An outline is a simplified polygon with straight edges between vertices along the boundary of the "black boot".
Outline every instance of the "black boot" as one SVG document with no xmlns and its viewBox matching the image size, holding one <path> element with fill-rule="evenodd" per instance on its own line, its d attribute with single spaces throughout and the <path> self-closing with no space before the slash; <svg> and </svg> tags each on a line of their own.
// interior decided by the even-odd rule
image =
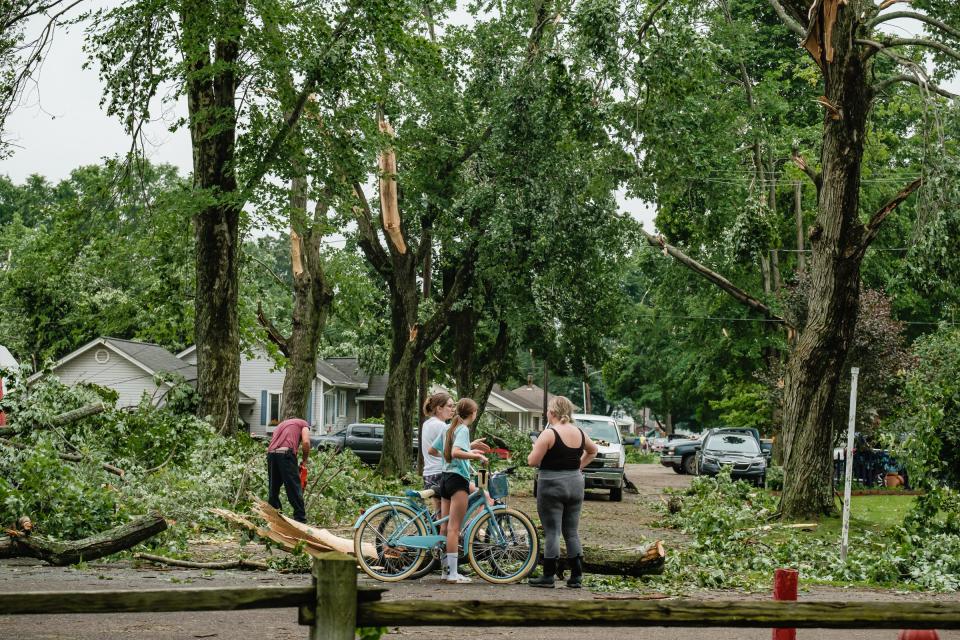
<svg viewBox="0 0 960 640">
<path fill-rule="evenodd" d="M 583 567 L 582 556 L 577 556 L 572 558 L 567 558 L 567 563 L 570 570 L 570 576 L 566 583 L 568 588 L 581 588 L 582 584 Z"/>
<path fill-rule="evenodd" d="M 528 579 L 528 583 L 530 586 L 547 588 L 553 588 L 555 584 L 555 576 L 557 565 L 557 558 L 543 558 L 543 572 L 541 577 Z"/>
</svg>

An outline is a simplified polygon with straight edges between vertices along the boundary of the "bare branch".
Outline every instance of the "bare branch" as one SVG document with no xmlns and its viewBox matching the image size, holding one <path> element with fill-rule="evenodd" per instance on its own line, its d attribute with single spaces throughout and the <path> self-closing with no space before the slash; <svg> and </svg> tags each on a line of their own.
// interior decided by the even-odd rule
<svg viewBox="0 0 960 640">
<path fill-rule="evenodd" d="M 795 145 L 792 150 L 791 161 L 806 174 L 813 183 L 819 194 L 822 184 L 822 176 L 813 169 L 800 154 L 798 149 Z"/>
<path fill-rule="evenodd" d="M 878 6 L 878 10 L 881 11 L 895 4 L 900 3 L 910 4 L 912 0 L 885 0 Z"/>
<path fill-rule="evenodd" d="M 263 267 L 278 283 L 282 288 L 287 289 L 291 287 L 290 283 L 284 282 L 282 278 L 267 264 L 255 256 L 251 254 L 248 256 Z"/>
<path fill-rule="evenodd" d="M 936 50 L 960 62 L 960 52 L 952 48 L 947 45 L 933 40 L 921 38 L 906 38 L 898 39 L 894 39 L 875 41 L 860 39 L 856 40 L 857 43 L 867 45 L 873 47 L 876 51 L 881 51 L 888 48 L 893 48 L 901 46 L 917 46 Z"/>
<path fill-rule="evenodd" d="M 960 38 L 960 30 L 930 16 L 918 12 L 910 11 L 898 11 L 877 16 L 867 24 L 868 28 L 872 29 L 880 24 L 891 20 L 904 18 L 917 20 L 925 23 L 943 31 L 953 37 Z"/>
<path fill-rule="evenodd" d="M 661 249 L 689 269 L 700 275 L 733 297 L 742 304 L 761 313 L 767 318 L 783 324 L 791 331 L 796 331 L 795 327 L 785 319 L 777 314 L 769 307 L 761 301 L 741 289 L 722 276 L 711 270 L 664 241 L 663 236 L 654 236 L 641 228 L 641 232 L 645 237 L 650 245 Z"/>
<path fill-rule="evenodd" d="M 266 330 L 268 337 L 279 349 L 284 356 L 289 357 L 289 352 L 287 339 L 283 336 L 270 319 L 266 317 L 262 309 L 262 305 L 258 301 L 257 314 L 257 319 L 259 324 Z"/>
<path fill-rule="evenodd" d="M 654 8 L 646 20 L 638 31 L 637 37 L 638 43 L 642 41 L 647 30 L 651 27 L 658 12 L 666 5 L 669 0 L 661 0 Z"/>
<path fill-rule="evenodd" d="M 855 250 L 855 254 L 862 255 L 876 236 L 883 221 L 905 200 L 923 184 L 923 177 L 921 176 L 905 187 L 899 192 L 883 207 L 875 213 L 865 227 L 861 238 Z"/>
<path fill-rule="evenodd" d="M 386 250 L 379 240 L 373 220 L 373 215 L 367 199 L 359 182 L 353 182 L 353 190 L 360 203 L 360 207 L 353 207 L 360 232 L 360 239 L 359 243 L 367 258 L 378 272 L 389 279 L 391 270 L 391 262 Z"/>
<path fill-rule="evenodd" d="M 805 39 L 808 36 L 806 30 L 801 23 L 789 15 L 779 0 L 768 0 L 772 7 L 786 27 L 801 38 Z"/>
<path fill-rule="evenodd" d="M 960 97 L 932 83 L 927 82 L 915 76 L 903 74 L 887 78 L 876 85 L 875 90 L 879 92 L 894 84 L 901 82 L 911 83 L 932 93 L 935 93 L 949 99 L 955 99 Z"/>
</svg>

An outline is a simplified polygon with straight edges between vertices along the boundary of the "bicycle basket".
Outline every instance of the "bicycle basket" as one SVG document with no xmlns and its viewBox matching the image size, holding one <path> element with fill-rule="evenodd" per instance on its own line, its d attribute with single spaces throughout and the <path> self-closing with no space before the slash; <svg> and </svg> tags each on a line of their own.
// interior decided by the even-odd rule
<svg viewBox="0 0 960 640">
<path fill-rule="evenodd" d="M 488 491 L 492 499 L 498 499 L 507 497 L 509 493 L 509 485 L 507 475 L 495 475 L 491 477 L 488 486 Z"/>
</svg>

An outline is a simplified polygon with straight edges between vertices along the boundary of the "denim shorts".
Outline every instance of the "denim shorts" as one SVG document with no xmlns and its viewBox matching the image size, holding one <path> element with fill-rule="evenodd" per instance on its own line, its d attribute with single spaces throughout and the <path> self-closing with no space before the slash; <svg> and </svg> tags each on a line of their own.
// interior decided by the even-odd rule
<svg viewBox="0 0 960 640">
<path fill-rule="evenodd" d="M 440 489 L 440 482 L 442 475 L 441 473 L 434 474 L 423 476 L 423 485 L 425 490 L 431 489 L 435 491 L 437 497 L 439 497 Z"/>
</svg>

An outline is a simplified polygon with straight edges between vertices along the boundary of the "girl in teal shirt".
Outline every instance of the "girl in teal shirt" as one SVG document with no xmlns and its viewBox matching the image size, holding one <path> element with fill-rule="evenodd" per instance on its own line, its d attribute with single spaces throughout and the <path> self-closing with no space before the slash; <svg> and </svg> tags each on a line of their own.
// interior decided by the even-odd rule
<svg viewBox="0 0 960 640">
<path fill-rule="evenodd" d="M 468 426 L 475 420 L 477 412 L 477 405 L 472 399 L 464 398 L 458 402 L 455 415 L 449 428 L 434 441 L 430 451 L 433 456 L 443 453 L 443 471 L 440 483 L 441 517 L 449 516 L 446 526 L 446 561 L 442 577 L 445 581 L 453 583 L 470 583 L 470 579 L 458 573 L 458 556 L 459 536 L 468 501 L 472 469 L 469 460 L 476 460 L 482 465 L 486 464 L 486 457 L 481 451 L 471 449 Z"/>
</svg>

